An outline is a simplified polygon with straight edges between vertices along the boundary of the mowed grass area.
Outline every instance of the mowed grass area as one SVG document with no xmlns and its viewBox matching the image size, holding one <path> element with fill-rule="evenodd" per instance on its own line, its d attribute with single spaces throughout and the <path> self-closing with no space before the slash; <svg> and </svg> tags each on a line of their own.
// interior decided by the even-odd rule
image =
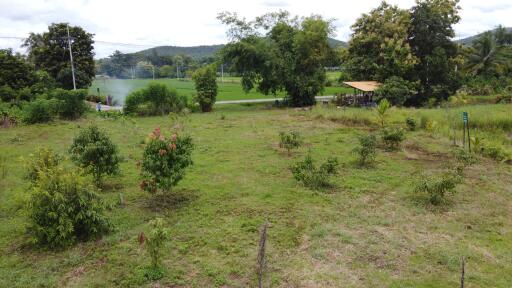
<svg viewBox="0 0 512 288">
<path fill-rule="evenodd" d="M 143 88 L 152 82 L 161 83 L 176 89 L 179 94 L 192 98 L 196 93 L 194 83 L 191 79 L 130 79 L 95 79 L 89 89 L 89 93 L 97 95 L 97 88 L 100 88 L 100 93 L 103 95 L 111 94 L 118 102 L 123 103 L 126 96 L 131 92 L 138 89 Z M 218 78 L 218 92 L 217 101 L 228 100 L 261 99 L 273 99 L 275 95 L 265 95 L 259 92 L 254 89 L 247 93 L 243 91 L 239 77 L 225 77 L 223 82 Z M 336 93 L 348 93 L 353 90 L 345 87 L 326 87 L 321 95 L 333 95 Z M 276 96 L 279 97 L 284 97 L 284 92 Z M 327 77 L 332 77 L 333 73 L 328 73 Z"/>
<path fill-rule="evenodd" d="M 164 217 L 173 237 L 165 247 L 164 264 L 168 274 L 158 282 L 161 286 L 180 287 L 255 287 L 259 229 L 265 220 L 269 220 L 266 283 L 272 287 L 458 287 L 461 255 L 466 257 L 466 287 L 510 287 L 512 280 L 512 166 L 482 158 L 467 170 L 467 181 L 457 188 L 450 205 L 435 210 L 419 202 L 413 193 L 413 184 L 420 173 L 439 170 L 452 159 L 451 141 L 443 132 L 443 121 L 436 131 L 407 132 L 407 139 L 399 152 L 386 152 L 380 148 L 375 168 L 361 169 L 354 164 L 353 148 L 357 146 L 359 135 L 378 131 L 375 115 L 367 109 L 337 109 L 333 107 L 317 107 L 310 111 L 291 109 L 269 109 L 264 106 L 229 105 L 216 108 L 213 113 L 191 115 L 180 119 L 185 131 L 193 137 L 196 147 L 193 156 L 194 164 L 175 190 L 177 200 L 166 208 L 155 208 L 150 195 L 140 190 L 136 161 L 141 158 L 143 140 L 156 125 L 167 131 L 176 124 L 170 117 L 154 117 L 119 120 L 103 119 L 92 114 L 77 122 L 58 121 L 48 125 L 35 125 L 0 131 L 0 138 L 6 174 L 0 181 L 0 287 L 159 287 L 143 278 L 142 270 L 150 262 L 145 250 L 139 247 L 137 236 L 142 231 L 149 232 L 148 222 L 156 217 Z M 22 158 L 33 152 L 37 146 L 50 147 L 65 155 L 77 130 L 93 123 L 105 128 L 119 147 L 124 160 L 121 165 L 122 176 L 107 179 L 107 188 L 101 193 L 114 207 L 107 213 L 118 229 L 100 240 L 80 244 L 67 250 L 54 252 L 36 249 L 29 244 L 25 231 L 27 219 L 23 208 L 30 188 L 23 178 Z M 335 178 L 336 188 L 324 191 L 312 191 L 297 183 L 288 168 L 291 164 L 304 158 L 309 150 L 317 161 L 336 155 L 341 163 L 340 174 Z M 297 130 L 304 136 L 305 145 L 290 155 L 278 148 L 278 132 Z M 501 105 L 469 106 L 473 121 L 486 115 L 510 120 L 509 106 Z M 444 110 L 395 109 L 390 118 L 390 125 L 401 125 L 406 116 L 420 117 L 423 113 L 442 121 Z M 506 138 L 511 129 L 503 126 L 488 130 L 489 136 Z M 120 192 L 125 197 L 125 206 L 118 205 Z M 510 150 L 510 142 L 502 141 Z"/>
</svg>

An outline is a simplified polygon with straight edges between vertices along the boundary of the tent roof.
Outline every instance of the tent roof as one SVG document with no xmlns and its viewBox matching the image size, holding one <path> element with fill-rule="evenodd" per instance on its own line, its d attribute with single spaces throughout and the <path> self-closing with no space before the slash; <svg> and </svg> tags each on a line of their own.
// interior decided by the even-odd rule
<svg viewBox="0 0 512 288">
<path fill-rule="evenodd" d="M 362 91 L 367 92 L 372 92 L 376 90 L 376 89 L 382 84 L 376 81 L 359 81 L 357 82 L 343 82 L 344 84 Z"/>
</svg>

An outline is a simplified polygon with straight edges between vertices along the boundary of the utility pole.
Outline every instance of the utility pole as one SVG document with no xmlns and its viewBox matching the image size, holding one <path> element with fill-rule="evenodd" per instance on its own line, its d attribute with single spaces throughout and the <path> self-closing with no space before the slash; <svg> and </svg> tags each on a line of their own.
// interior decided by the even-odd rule
<svg viewBox="0 0 512 288">
<path fill-rule="evenodd" d="M 155 80 L 155 74 L 154 65 L 152 65 L 152 72 L 153 80 Z"/>
<path fill-rule="evenodd" d="M 73 57 L 72 53 L 71 42 L 72 38 L 70 37 L 69 26 L 68 24 L 67 27 L 67 35 L 68 45 L 70 57 L 72 74 L 73 85 L 73 89 L 76 90 L 75 74 L 74 67 Z"/>
<path fill-rule="evenodd" d="M 221 83 L 224 83 L 224 75 L 223 68 L 224 64 L 221 64 Z"/>
<path fill-rule="evenodd" d="M 176 73 L 178 80 L 179 78 L 179 67 L 177 63 L 176 68 Z"/>
</svg>

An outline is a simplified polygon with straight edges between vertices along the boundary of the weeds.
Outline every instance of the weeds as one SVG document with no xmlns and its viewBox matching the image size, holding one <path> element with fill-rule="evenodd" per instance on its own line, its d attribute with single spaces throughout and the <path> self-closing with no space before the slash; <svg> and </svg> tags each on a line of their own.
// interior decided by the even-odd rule
<svg viewBox="0 0 512 288">
<path fill-rule="evenodd" d="M 377 138 L 373 135 L 365 135 L 359 137 L 359 146 L 353 150 L 357 155 L 357 163 L 361 166 L 368 166 L 372 165 L 375 161 L 376 154 Z"/>
<path fill-rule="evenodd" d="M 303 143 L 302 138 L 299 132 L 297 132 L 293 131 L 288 133 L 286 132 L 281 132 L 279 133 L 280 139 L 279 147 L 282 148 L 286 149 L 289 155 L 292 149 L 298 149 L 302 144 Z"/>
</svg>

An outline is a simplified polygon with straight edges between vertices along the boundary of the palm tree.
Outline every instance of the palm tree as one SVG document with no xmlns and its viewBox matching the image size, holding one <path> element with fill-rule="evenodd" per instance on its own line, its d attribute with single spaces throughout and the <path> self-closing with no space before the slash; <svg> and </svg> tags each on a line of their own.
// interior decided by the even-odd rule
<svg viewBox="0 0 512 288">
<path fill-rule="evenodd" d="M 491 32 L 489 31 L 484 33 L 474 42 L 472 47 L 467 50 L 466 55 L 466 61 L 465 70 L 470 74 L 474 76 L 481 75 L 489 75 L 502 72 L 506 67 L 506 66 L 511 64 L 510 58 L 511 60 L 512 51 L 510 45 L 512 42 L 512 33 L 507 32 L 507 30 L 500 25 L 497 29 Z"/>
</svg>

